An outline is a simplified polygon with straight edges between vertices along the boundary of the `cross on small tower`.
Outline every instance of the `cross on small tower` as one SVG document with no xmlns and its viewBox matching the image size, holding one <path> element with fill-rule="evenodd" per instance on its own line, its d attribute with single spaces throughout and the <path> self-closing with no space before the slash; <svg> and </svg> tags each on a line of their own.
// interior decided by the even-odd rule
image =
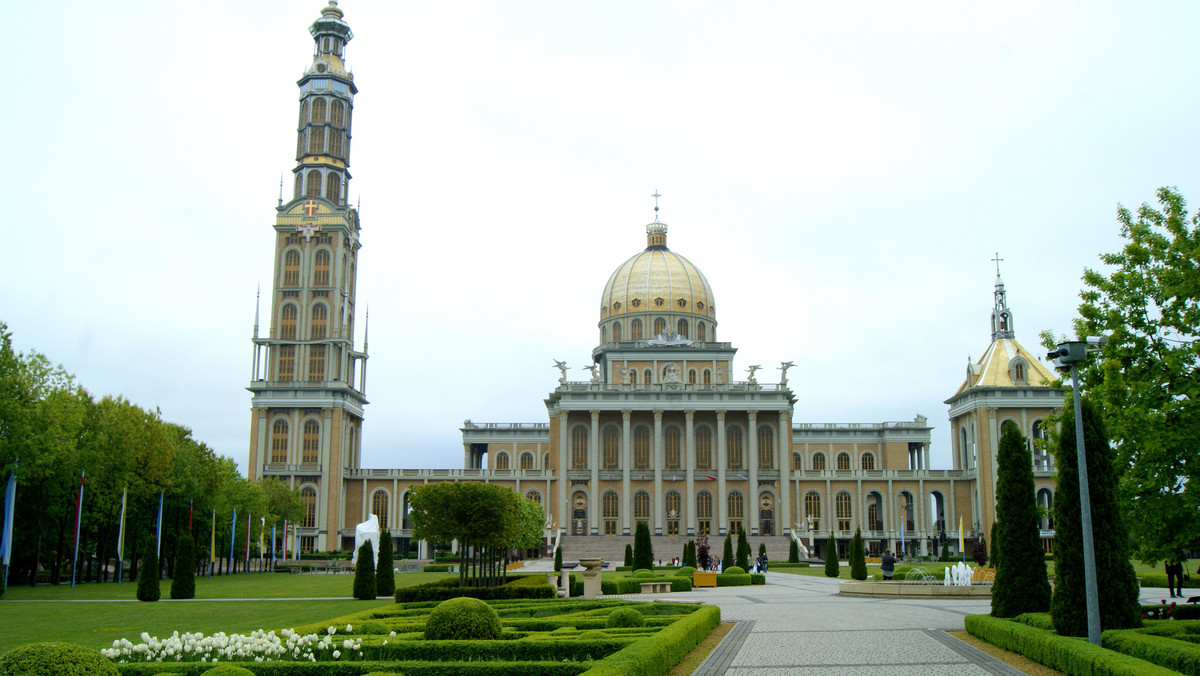
<svg viewBox="0 0 1200 676">
<path fill-rule="evenodd" d="M 999 263 L 1006 259 L 999 258 L 997 251 L 995 256 L 992 260 L 996 263 L 997 276 L 1001 275 L 1000 274 L 999 269 Z"/>
<path fill-rule="evenodd" d="M 654 209 L 656 213 L 659 211 L 658 200 L 661 196 L 657 191 L 651 195 L 655 200 L 655 205 Z"/>
<path fill-rule="evenodd" d="M 302 206 L 306 216 L 314 216 L 318 208 L 318 204 L 314 200 L 310 199 Z"/>
</svg>

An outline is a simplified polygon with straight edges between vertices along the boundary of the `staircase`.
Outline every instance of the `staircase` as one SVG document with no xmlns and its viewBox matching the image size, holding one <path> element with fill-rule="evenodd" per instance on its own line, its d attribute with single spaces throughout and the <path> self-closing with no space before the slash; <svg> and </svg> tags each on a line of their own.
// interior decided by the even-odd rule
<svg viewBox="0 0 1200 676">
<path fill-rule="evenodd" d="M 634 536 L 576 536 L 562 535 L 561 540 L 564 561 L 575 561 L 586 558 L 600 558 L 615 565 L 622 565 L 626 545 L 633 546 Z M 790 538 L 786 536 L 748 536 L 748 541 L 751 547 L 751 559 L 757 557 L 760 543 L 765 544 L 767 554 L 769 561 L 787 561 L 790 549 Z M 651 536 L 651 542 L 656 563 L 660 560 L 665 564 L 673 557 L 682 557 L 684 544 L 695 538 L 684 536 Z M 721 556 L 725 537 L 709 536 L 710 556 L 717 557 Z M 736 549 L 736 537 L 733 542 Z"/>
</svg>

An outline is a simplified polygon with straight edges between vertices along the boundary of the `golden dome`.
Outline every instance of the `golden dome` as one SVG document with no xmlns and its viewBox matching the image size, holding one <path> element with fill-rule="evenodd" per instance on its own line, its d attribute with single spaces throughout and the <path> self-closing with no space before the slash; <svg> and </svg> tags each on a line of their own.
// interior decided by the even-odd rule
<svg viewBox="0 0 1200 676">
<path fill-rule="evenodd" d="M 607 282 L 602 295 L 600 316 L 601 342 L 650 339 L 661 333 L 673 334 L 695 341 L 715 341 L 716 320 L 712 289 L 707 280 L 697 267 L 684 257 L 668 249 L 666 245 L 667 225 L 656 220 L 647 226 L 648 245 L 645 250 L 631 257 L 618 267 Z"/>
</svg>

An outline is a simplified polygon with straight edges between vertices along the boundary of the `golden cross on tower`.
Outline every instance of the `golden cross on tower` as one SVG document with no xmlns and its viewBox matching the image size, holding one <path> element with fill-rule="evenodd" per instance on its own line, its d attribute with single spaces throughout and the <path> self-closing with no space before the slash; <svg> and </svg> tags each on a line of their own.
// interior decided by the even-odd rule
<svg viewBox="0 0 1200 676">
<path fill-rule="evenodd" d="M 658 210 L 659 211 L 658 199 L 662 196 L 656 190 L 654 194 L 650 195 L 655 199 L 655 205 L 654 209 L 657 215 Z"/>
<path fill-rule="evenodd" d="M 305 215 L 310 217 L 315 215 L 318 208 L 318 204 L 314 200 L 310 199 L 303 206 L 303 210 L 305 211 Z"/>
<path fill-rule="evenodd" d="M 1006 260 L 998 257 L 998 252 L 996 252 L 995 256 L 992 260 L 996 263 L 997 276 L 1000 276 L 999 266 L 999 262 Z"/>
</svg>

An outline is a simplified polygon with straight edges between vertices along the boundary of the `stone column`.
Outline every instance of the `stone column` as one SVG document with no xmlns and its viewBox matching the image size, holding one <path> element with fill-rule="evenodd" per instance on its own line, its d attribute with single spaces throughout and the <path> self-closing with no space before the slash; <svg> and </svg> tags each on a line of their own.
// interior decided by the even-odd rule
<svg viewBox="0 0 1200 676">
<path fill-rule="evenodd" d="M 747 457 L 748 461 L 748 484 L 746 501 L 749 512 L 746 516 L 746 526 L 747 534 L 753 536 L 759 536 L 758 472 L 759 456 L 757 433 L 757 411 L 748 411 L 748 441 L 747 445 L 748 451 Z"/>
<path fill-rule="evenodd" d="M 685 493 L 681 501 L 681 508 L 686 515 L 684 533 L 691 538 L 696 535 L 697 522 L 694 503 L 695 495 L 694 476 L 696 468 L 696 460 L 694 430 L 694 410 L 686 410 L 685 415 L 686 426 L 685 431 Z"/>
<path fill-rule="evenodd" d="M 791 465 L 791 446 L 792 436 L 789 418 L 787 411 L 781 411 L 779 415 L 779 421 L 777 437 L 777 456 L 780 475 L 779 492 L 779 502 L 776 506 L 776 512 L 777 534 L 784 535 L 792 530 L 790 493 Z"/>
<path fill-rule="evenodd" d="M 628 536 L 632 534 L 631 503 L 631 410 L 622 410 L 622 419 L 621 463 L 622 473 L 621 519 L 623 535 Z"/>
<path fill-rule="evenodd" d="M 654 466 L 654 497 L 651 530 L 654 535 L 662 535 L 665 518 L 662 479 L 663 467 L 665 463 L 664 443 L 662 425 L 663 410 L 654 410 L 653 458 Z"/>
<path fill-rule="evenodd" d="M 599 535 L 598 525 L 600 520 L 598 508 L 600 503 L 599 492 L 599 419 L 601 413 L 597 410 L 592 410 L 590 416 L 588 461 L 591 472 L 589 499 L 589 511 L 588 518 L 590 535 Z"/>
<path fill-rule="evenodd" d="M 922 444 L 922 459 L 923 457 L 922 468 L 924 470 L 929 470 L 930 454 L 930 448 L 929 444 Z"/>
<path fill-rule="evenodd" d="M 572 533 L 572 517 L 568 493 L 570 484 L 567 477 L 568 459 L 569 450 L 568 445 L 568 412 L 559 410 L 558 414 L 559 458 L 558 497 L 559 501 L 560 527 L 564 528 L 566 533 Z"/>
<path fill-rule="evenodd" d="M 725 420 L 726 412 L 720 409 L 717 413 L 717 495 L 713 498 L 717 504 L 717 527 L 714 531 L 713 535 L 725 535 L 728 531 L 728 521 L 726 491 L 726 478 L 727 450 Z"/>
</svg>

